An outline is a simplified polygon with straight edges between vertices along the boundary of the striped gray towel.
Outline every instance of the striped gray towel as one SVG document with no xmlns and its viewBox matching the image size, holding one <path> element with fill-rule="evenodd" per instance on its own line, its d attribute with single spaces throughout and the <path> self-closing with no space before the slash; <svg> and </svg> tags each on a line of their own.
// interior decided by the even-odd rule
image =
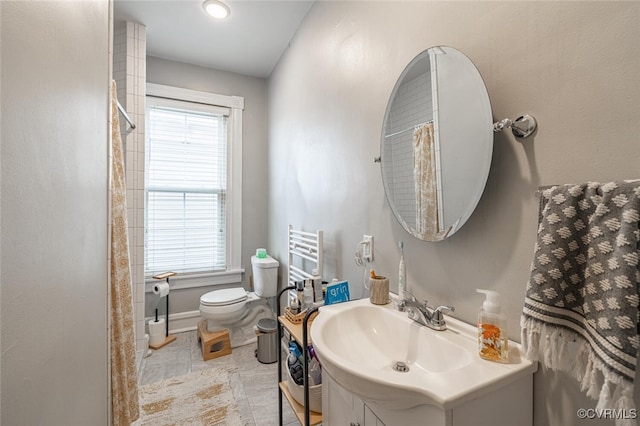
<svg viewBox="0 0 640 426">
<path fill-rule="evenodd" d="M 640 339 L 638 328 L 639 321 L 640 251 L 640 180 L 618 182 L 555 186 L 543 192 L 541 196 L 538 234 L 521 320 L 523 349 L 529 359 L 538 360 L 550 369 L 568 371 L 581 383 L 581 387 L 589 396 L 598 400 L 597 408 L 628 410 L 634 409 L 633 388 Z M 635 424 L 635 420 L 623 419 L 617 424 Z M 577 348 L 577 355 L 570 351 Z"/>
</svg>

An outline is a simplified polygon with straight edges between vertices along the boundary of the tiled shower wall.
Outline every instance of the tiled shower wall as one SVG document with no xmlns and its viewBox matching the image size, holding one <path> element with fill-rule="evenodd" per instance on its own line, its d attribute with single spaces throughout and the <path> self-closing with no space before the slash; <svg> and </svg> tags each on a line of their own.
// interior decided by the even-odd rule
<svg viewBox="0 0 640 426">
<path fill-rule="evenodd" d="M 120 115 L 121 135 L 125 146 L 126 160 L 128 226 L 131 272 L 133 291 L 135 332 L 137 353 L 139 358 L 146 347 L 145 338 L 144 298 L 145 294 L 144 269 L 144 210 L 145 120 L 146 66 L 146 31 L 143 25 L 131 22 L 115 24 L 113 47 L 113 74 L 118 90 L 118 99 L 136 126 L 133 130 L 124 118 Z"/>
<path fill-rule="evenodd" d="M 399 88 L 394 101 L 393 108 L 389 113 L 389 118 L 386 132 L 389 136 L 386 142 L 384 155 L 392 160 L 394 173 L 388 175 L 388 183 L 392 190 L 397 211 L 411 227 L 416 227 L 415 215 L 416 209 L 414 182 L 413 132 L 414 126 L 433 119 L 433 112 L 432 97 L 424 95 L 432 93 L 430 73 L 426 72 L 404 84 Z"/>
</svg>

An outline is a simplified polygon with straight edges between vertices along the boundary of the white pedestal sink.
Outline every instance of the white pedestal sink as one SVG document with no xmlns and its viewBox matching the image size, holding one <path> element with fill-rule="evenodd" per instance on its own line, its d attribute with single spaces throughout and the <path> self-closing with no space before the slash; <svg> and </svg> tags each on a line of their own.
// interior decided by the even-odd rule
<svg viewBox="0 0 640 426">
<path fill-rule="evenodd" d="M 477 353 L 477 328 L 447 316 L 447 330 L 436 331 L 420 325 L 408 318 L 406 312 L 397 311 L 393 303 L 381 306 L 371 304 L 367 298 L 350 302 L 322 307 L 311 328 L 311 337 L 324 371 L 343 388 L 359 397 L 367 403 L 385 410 L 403 410 L 422 405 L 434 406 L 444 410 L 449 410 L 487 394 L 527 376 L 531 377 L 538 365 L 524 358 L 519 345 L 509 341 L 510 357 L 507 365 L 481 359 Z M 398 371 L 398 363 L 404 363 L 407 371 Z"/>
</svg>

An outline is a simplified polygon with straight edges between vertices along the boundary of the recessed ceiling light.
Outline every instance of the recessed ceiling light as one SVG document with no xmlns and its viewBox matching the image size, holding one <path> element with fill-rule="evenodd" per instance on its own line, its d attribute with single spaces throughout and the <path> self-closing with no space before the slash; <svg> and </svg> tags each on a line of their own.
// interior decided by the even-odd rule
<svg viewBox="0 0 640 426">
<path fill-rule="evenodd" d="M 203 3 L 203 7 L 206 12 L 213 17 L 218 19 L 222 19 L 227 18 L 230 14 L 230 9 L 227 5 L 222 2 L 218 0 L 207 0 Z"/>
</svg>

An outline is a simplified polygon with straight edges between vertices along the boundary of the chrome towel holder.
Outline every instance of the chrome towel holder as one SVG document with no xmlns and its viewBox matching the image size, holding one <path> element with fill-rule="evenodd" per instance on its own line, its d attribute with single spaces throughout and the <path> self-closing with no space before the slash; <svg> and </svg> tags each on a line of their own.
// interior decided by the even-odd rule
<svg viewBox="0 0 640 426">
<path fill-rule="evenodd" d="M 513 120 L 507 118 L 493 124 L 493 131 L 496 133 L 502 131 L 506 128 L 511 128 L 513 135 L 519 138 L 526 138 L 532 134 L 537 128 L 537 122 L 533 116 L 525 114 Z"/>
<path fill-rule="evenodd" d="M 537 121 L 533 116 L 526 114 L 512 120 L 507 118 L 494 123 L 493 126 L 493 132 L 496 133 L 503 131 L 507 128 L 511 128 L 513 135 L 518 138 L 528 138 L 537 128 Z M 381 156 L 374 157 L 374 163 L 381 163 Z M 396 134 L 388 135 L 389 137 Z M 404 131 L 395 133 L 402 133 Z"/>
</svg>

